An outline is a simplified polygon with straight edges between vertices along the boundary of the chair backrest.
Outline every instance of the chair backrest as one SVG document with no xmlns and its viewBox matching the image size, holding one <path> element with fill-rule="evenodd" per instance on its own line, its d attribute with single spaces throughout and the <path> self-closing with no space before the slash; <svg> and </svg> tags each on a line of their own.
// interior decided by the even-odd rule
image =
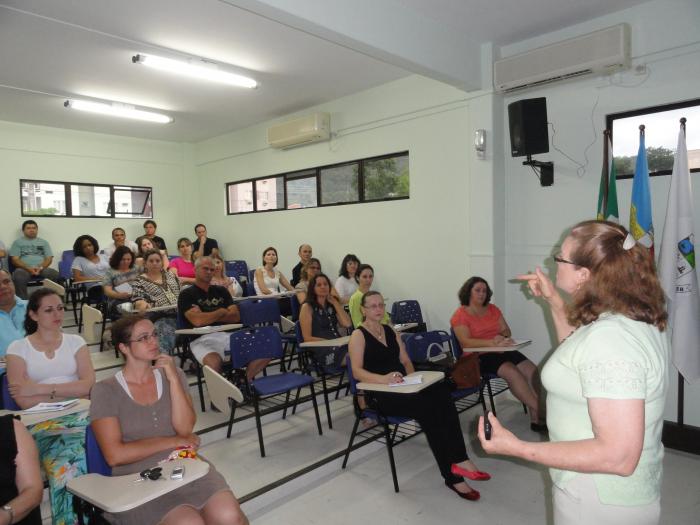
<svg viewBox="0 0 700 525">
<path fill-rule="evenodd" d="M 351 394 L 354 396 L 357 394 L 357 381 L 354 377 L 352 370 L 352 364 L 349 355 L 346 360 L 346 364 Z"/>
<path fill-rule="evenodd" d="M 298 299 L 296 294 L 290 296 L 290 303 L 292 319 L 293 321 L 297 321 L 299 318 L 300 309 L 301 307 Z"/>
<path fill-rule="evenodd" d="M 251 269 L 248 273 L 248 280 L 246 284 L 246 295 L 248 296 L 252 296 L 256 295 L 255 286 L 254 287 L 255 277 L 255 269 Z"/>
<path fill-rule="evenodd" d="M 417 363 L 422 363 L 428 361 L 430 357 L 435 357 L 444 351 L 443 343 L 448 342 L 447 334 L 443 331 L 435 331 L 425 332 L 413 334 L 405 340 L 406 350 L 412 362 Z"/>
<path fill-rule="evenodd" d="M 295 321 L 295 333 L 297 344 L 299 345 L 304 342 L 304 340 L 299 321 Z M 297 347 L 301 350 L 299 346 Z"/>
<path fill-rule="evenodd" d="M 87 425 L 85 433 L 85 448 L 87 473 L 94 473 L 106 476 L 111 476 L 112 470 L 110 466 L 108 465 L 100 448 L 91 426 L 92 425 Z"/>
<path fill-rule="evenodd" d="M 454 354 L 455 359 L 459 359 L 463 352 L 460 344 L 453 329 L 454 328 L 450 328 L 450 334 L 452 346 L 453 356 Z"/>
<path fill-rule="evenodd" d="M 242 325 L 253 327 L 277 324 L 280 322 L 280 309 L 277 299 L 250 299 L 238 303 Z"/>
<path fill-rule="evenodd" d="M 393 302 L 390 316 L 393 324 L 414 323 L 424 323 L 421 310 L 418 300 L 403 300 L 400 301 Z"/>
<path fill-rule="evenodd" d="M 243 260 L 232 260 L 228 261 L 225 261 L 226 274 L 231 277 L 235 277 L 241 284 L 248 279 L 249 272 L 247 263 Z M 245 279 L 241 278 L 245 277 Z"/>
<path fill-rule="evenodd" d="M 71 268 L 72 262 L 63 259 L 58 262 L 58 269 L 60 277 L 66 280 L 72 279 L 72 272 Z"/>
<path fill-rule="evenodd" d="M 6 410 L 11 410 L 16 411 L 21 409 L 16 403 L 10 394 L 9 390 L 9 386 L 7 374 L 3 373 L 1 377 L 2 401 L 2 408 Z"/>
<path fill-rule="evenodd" d="M 244 398 L 240 390 L 220 374 L 207 365 L 203 366 L 203 372 L 210 398 L 215 407 L 222 411 L 230 410 L 229 399 L 234 399 L 237 403 L 242 403 Z"/>
<path fill-rule="evenodd" d="M 249 362 L 258 359 L 269 359 L 281 358 L 283 354 L 283 348 L 281 336 L 277 328 L 272 326 L 261 327 L 241 330 L 232 333 L 230 337 L 230 344 L 231 362 L 233 367 L 239 369 L 246 367 Z"/>
</svg>

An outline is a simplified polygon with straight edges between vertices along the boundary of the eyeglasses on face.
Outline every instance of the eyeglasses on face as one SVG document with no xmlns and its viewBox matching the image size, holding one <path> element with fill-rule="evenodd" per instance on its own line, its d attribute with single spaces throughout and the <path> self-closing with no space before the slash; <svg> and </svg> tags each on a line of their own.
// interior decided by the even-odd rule
<svg viewBox="0 0 700 525">
<path fill-rule="evenodd" d="M 376 304 L 369 304 L 364 306 L 364 308 L 369 310 L 374 309 L 383 309 L 385 308 L 385 304 L 383 303 L 380 303 Z"/>
<path fill-rule="evenodd" d="M 578 266 L 578 264 L 572 261 L 563 258 L 561 252 L 559 252 L 553 256 L 553 260 L 558 263 L 576 265 Z"/>
<path fill-rule="evenodd" d="M 157 341 L 158 340 L 158 336 L 156 332 L 153 332 L 149 334 L 144 334 L 140 336 L 135 339 L 130 340 L 129 342 L 134 343 L 146 343 L 149 341 L 153 340 Z"/>
</svg>

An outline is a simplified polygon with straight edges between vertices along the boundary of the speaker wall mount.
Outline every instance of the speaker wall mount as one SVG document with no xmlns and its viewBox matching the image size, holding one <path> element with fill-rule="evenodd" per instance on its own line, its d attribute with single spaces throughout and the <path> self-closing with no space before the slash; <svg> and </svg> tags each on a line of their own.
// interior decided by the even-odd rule
<svg viewBox="0 0 700 525">
<path fill-rule="evenodd" d="M 522 163 L 523 165 L 530 166 L 537 176 L 542 187 L 553 186 L 553 162 L 544 162 L 532 159 L 530 155 L 528 155 L 527 160 Z"/>
</svg>

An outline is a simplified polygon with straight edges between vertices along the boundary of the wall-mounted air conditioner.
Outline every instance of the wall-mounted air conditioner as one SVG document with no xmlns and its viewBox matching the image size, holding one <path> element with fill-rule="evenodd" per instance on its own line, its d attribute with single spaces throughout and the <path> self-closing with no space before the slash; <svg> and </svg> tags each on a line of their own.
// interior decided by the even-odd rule
<svg viewBox="0 0 700 525">
<path fill-rule="evenodd" d="M 267 131 L 267 139 L 270 146 L 276 148 L 289 148 L 330 139 L 330 113 L 320 112 L 269 127 Z"/>
<path fill-rule="evenodd" d="M 494 62 L 494 86 L 497 92 L 507 92 L 540 85 L 546 83 L 592 74 L 607 74 L 630 67 L 630 45 L 629 26 L 624 23 L 609 28 L 539 48 Z"/>
</svg>

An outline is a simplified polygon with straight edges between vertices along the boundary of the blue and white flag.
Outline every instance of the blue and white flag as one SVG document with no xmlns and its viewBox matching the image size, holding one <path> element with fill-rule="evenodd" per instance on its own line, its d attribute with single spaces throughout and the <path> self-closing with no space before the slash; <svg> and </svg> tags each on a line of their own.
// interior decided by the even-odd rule
<svg viewBox="0 0 700 525">
<path fill-rule="evenodd" d="M 633 183 L 630 214 L 630 230 L 634 238 L 643 246 L 650 249 L 653 257 L 654 241 L 654 232 L 652 220 L 651 203 L 651 199 L 649 185 L 649 172 L 645 144 L 644 127 L 640 125 L 640 139 Z"/>
</svg>

